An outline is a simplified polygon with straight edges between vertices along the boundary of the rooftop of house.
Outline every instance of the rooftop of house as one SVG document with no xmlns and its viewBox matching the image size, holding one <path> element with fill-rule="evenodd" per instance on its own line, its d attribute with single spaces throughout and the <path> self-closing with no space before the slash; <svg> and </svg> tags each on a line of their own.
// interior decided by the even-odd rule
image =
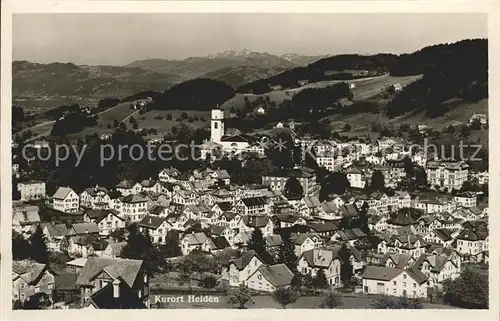
<svg viewBox="0 0 500 321">
<path fill-rule="evenodd" d="M 84 307 L 91 305 L 98 309 L 146 309 L 145 305 L 138 296 L 136 292 L 124 281 L 117 279 L 120 283 L 116 284 L 112 281 L 96 292 L 92 294 L 88 300 L 81 306 Z"/>
<path fill-rule="evenodd" d="M 78 276 L 76 283 L 77 285 L 86 286 L 91 285 L 94 278 L 102 272 L 104 271 L 114 279 L 119 277 L 125 281 L 130 287 L 132 287 L 143 265 L 143 260 L 123 259 L 115 259 L 105 258 L 89 257 L 86 263 Z"/>
<path fill-rule="evenodd" d="M 294 275 L 290 270 L 285 264 L 281 264 L 271 265 L 262 264 L 255 273 L 260 272 L 264 278 L 270 282 L 273 286 L 278 287 L 289 285 L 293 279 Z"/>
<path fill-rule="evenodd" d="M 58 200 L 63 200 L 67 197 L 69 193 L 73 191 L 70 187 L 59 187 L 56 192 L 53 196 L 52 198 Z"/>
</svg>

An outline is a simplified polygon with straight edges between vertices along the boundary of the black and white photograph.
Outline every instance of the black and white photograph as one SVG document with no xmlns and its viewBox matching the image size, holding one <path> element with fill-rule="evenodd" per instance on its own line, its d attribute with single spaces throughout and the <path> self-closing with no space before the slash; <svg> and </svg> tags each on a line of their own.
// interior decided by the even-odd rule
<svg viewBox="0 0 500 321">
<path fill-rule="evenodd" d="M 2 163 L 2 190 L 13 203 L 2 203 L 2 218 L 9 216 L 9 225 L 2 224 L 2 242 L 9 242 L 8 255 L 2 246 L 2 271 L 8 263 L 13 272 L 1 281 L 11 298 L 12 310 L 123 309 L 275 309 L 386 309 L 457 311 L 498 309 L 498 302 L 492 302 L 490 260 L 490 179 L 499 179 L 490 165 L 489 131 L 496 125 L 489 111 L 489 15 L 481 12 L 322 13 L 130 12 L 12 13 L 12 61 L 2 62 L 11 71 L 9 107 L 2 104 L 2 125 L 10 126 L 11 147 L 2 146 L 12 163 Z"/>
</svg>

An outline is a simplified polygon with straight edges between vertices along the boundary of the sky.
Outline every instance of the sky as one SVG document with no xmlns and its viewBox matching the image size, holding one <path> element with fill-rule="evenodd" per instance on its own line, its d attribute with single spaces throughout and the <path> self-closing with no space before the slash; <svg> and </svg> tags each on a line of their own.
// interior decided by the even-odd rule
<svg viewBox="0 0 500 321">
<path fill-rule="evenodd" d="M 412 52 L 428 45 L 458 41 L 465 38 L 487 38 L 487 15 L 463 13 L 425 13 L 421 14 L 399 13 L 336 14 L 332 13 L 319 14 L 225 13 L 155 13 L 114 14 L 106 13 L 39 13 L 35 14 L 16 14 L 13 18 L 13 59 L 45 63 L 54 62 L 71 62 L 76 64 L 103 65 L 122 65 L 138 60 L 154 58 L 171 59 L 183 59 L 195 56 L 202 56 L 227 50 L 240 50 L 245 48 L 253 51 L 277 54 L 294 53 L 309 55 L 350 53 L 368 54 L 377 53 L 403 53 Z"/>
</svg>

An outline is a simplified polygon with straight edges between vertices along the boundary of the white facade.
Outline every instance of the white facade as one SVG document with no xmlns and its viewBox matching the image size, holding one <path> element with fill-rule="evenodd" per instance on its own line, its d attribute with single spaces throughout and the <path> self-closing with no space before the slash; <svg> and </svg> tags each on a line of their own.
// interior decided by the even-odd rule
<svg viewBox="0 0 500 321">
<path fill-rule="evenodd" d="M 214 142 L 220 143 L 221 139 L 224 134 L 224 111 L 219 109 L 215 109 L 211 111 L 211 140 Z"/>
<path fill-rule="evenodd" d="M 19 183 L 17 184 L 17 188 L 21 195 L 21 200 L 33 200 L 45 198 L 46 194 L 46 191 L 45 182 L 37 181 L 29 181 L 31 182 L 27 182 Z"/>
<path fill-rule="evenodd" d="M 69 189 L 69 190 L 65 197 L 63 198 L 54 198 L 53 201 L 53 208 L 56 210 L 63 212 L 69 213 L 78 212 L 79 210 L 79 196 L 71 189 Z"/>
</svg>

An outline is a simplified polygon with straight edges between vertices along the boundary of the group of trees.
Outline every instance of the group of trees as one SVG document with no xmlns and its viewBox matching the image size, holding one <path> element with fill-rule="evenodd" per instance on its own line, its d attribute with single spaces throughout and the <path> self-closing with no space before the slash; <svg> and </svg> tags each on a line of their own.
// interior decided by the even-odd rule
<svg viewBox="0 0 500 321">
<path fill-rule="evenodd" d="M 165 258 L 161 255 L 157 246 L 153 244 L 151 238 L 147 229 L 141 232 L 136 224 L 130 224 L 127 228 L 129 232 L 127 243 L 122 249 L 121 256 L 125 258 L 143 260 L 148 274 L 151 275 L 156 272 L 163 272 L 166 266 Z M 179 247 L 173 241 L 169 245 Z"/>
<path fill-rule="evenodd" d="M 43 148 L 40 152 L 43 157 L 36 157 L 34 149 L 26 148 L 26 157 L 35 157 L 29 164 L 25 162 L 23 157 L 19 157 L 20 167 L 29 173 L 27 179 L 40 179 L 47 182 L 47 190 L 50 195 L 59 186 L 69 186 L 79 192 L 88 187 L 97 185 L 113 189 L 119 181 L 126 179 L 140 181 L 153 177 L 163 168 L 172 166 L 183 172 L 202 167 L 202 161 L 197 148 L 191 153 L 190 142 L 201 143 L 208 135 L 207 131 L 203 129 L 194 130 L 184 124 L 178 124 L 166 138 L 172 146 L 172 154 L 168 154 L 163 150 L 162 158 L 158 153 L 158 147 L 149 146 L 141 134 L 118 127 L 109 140 L 101 140 L 97 135 L 89 136 L 79 140 L 73 148 L 69 148 L 68 158 L 56 165 L 56 155 Z M 49 143 L 50 150 L 54 151 L 57 144 L 63 143 L 70 147 L 71 143 L 64 139 L 58 139 Z M 140 146 L 144 152 L 141 158 L 137 147 L 133 150 L 123 148 L 121 153 L 118 152 L 121 146 Z M 20 154 L 24 147 L 22 142 L 17 148 L 13 149 L 13 154 Z M 180 146 L 180 144 L 187 144 L 187 146 Z"/>
<path fill-rule="evenodd" d="M 79 132 L 86 127 L 91 127 L 97 125 L 97 118 L 95 114 L 89 114 L 80 108 L 76 108 L 66 112 L 59 117 L 55 122 L 51 131 L 51 136 L 64 136 L 70 134 Z"/>
<path fill-rule="evenodd" d="M 45 264 L 49 262 L 49 252 L 47 248 L 46 241 L 42 228 L 39 224 L 35 230 L 33 234 L 31 234 L 29 238 L 25 239 L 23 235 L 20 234 L 15 231 L 12 232 L 12 251 L 13 259 L 16 260 L 32 259 L 40 263 L 45 263 Z"/>
<path fill-rule="evenodd" d="M 284 309 L 291 304 L 295 303 L 300 296 L 300 292 L 296 287 L 290 286 L 292 287 L 277 287 L 271 294 L 271 298 Z M 248 303 L 254 303 L 249 288 L 242 284 L 237 288 L 228 290 L 229 303 L 239 309 L 245 309 Z M 332 309 L 337 308 L 343 304 L 342 296 L 339 292 L 333 291 L 329 291 L 324 293 L 320 302 L 319 307 L 325 309 Z"/>
<path fill-rule="evenodd" d="M 420 107 L 424 107 L 429 117 L 435 117 L 443 115 L 450 107 L 442 102 L 456 97 L 471 101 L 475 101 L 488 97 L 488 43 L 486 39 L 463 40 L 453 44 L 444 44 L 427 47 L 415 53 L 401 56 L 399 64 L 395 65 L 390 74 L 395 75 L 424 74 L 423 78 L 409 85 L 390 102 L 387 107 L 388 116 L 397 116 Z M 474 61 L 474 63 L 464 65 L 463 61 Z"/>
<path fill-rule="evenodd" d="M 352 98 L 352 94 L 347 83 L 342 82 L 337 84 L 322 88 L 309 88 L 302 90 L 292 98 L 291 107 L 294 119 L 307 119 L 316 118 L 322 114 L 328 108 L 335 107 L 338 100 L 342 98 Z"/>
<path fill-rule="evenodd" d="M 422 309 L 423 305 L 421 300 L 417 298 L 410 298 L 405 296 L 398 298 L 394 298 L 387 296 L 383 295 L 378 297 L 370 304 L 370 308 L 377 309 Z"/>
<path fill-rule="evenodd" d="M 221 81 L 209 79 L 200 78 L 198 79 L 188 80 L 172 87 L 156 97 L 151 105 L 151 109 L 164 110 L 200 110 L 207 111 L 213 109 L 218 105 L 222 105 L 226 101 L 235 96 L 235 93 L 233 88 Z"/>
<path fill-rule="evenodd" d="M 453 280 L 446 280 L 443 285 L 444 299 L 443 297 L 445 303 L 463 308 L 476 309 L 488 309 L 489 305 L 489 282 L 487 274 L 483 274 L 478 271 L 471 268 L 465 268 L 459 277 Z"/>
</svg>

